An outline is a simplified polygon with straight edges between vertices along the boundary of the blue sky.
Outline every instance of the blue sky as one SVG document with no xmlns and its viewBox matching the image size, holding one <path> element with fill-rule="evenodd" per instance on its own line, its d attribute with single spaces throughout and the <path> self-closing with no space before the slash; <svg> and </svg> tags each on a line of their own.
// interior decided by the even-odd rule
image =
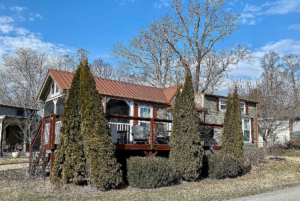
<svg viewBox="0 0 300 201">
<path fill-rule="evenodd" d="M 101 58 L 106 61 L 112 62 L 109 57 L 112 46 L 118 42 L 124 41 L 128 42 L 132 36 L 137 35 L 139 27 L 145 26 L 154 19 L 159 17 L 170 11 L 169 8 L 172 0 L 76 0 L 70 1 L 64 0 L 32 0 L 28 1 L 20 0 L 1 0 L 0 7 L 0 55 L 6 54 L 14 50 L 18 47 L 31 47 L 39 51 L 51 54 L 72 53 L 77 49 L 82 47 L 90 52 L 90 61 L 97 58 Z M 226 9 L 242 15 L 238 23 L 241 30 L 234 33 L 230 38 L 223 42 L 217 43 L 217 48 L 226 47 L 232 44 L 248 44 L 253 51 L 256 60 L 252 66 L 246 63 L 241 63 L 238 69 L 235 69 L 229 74 L 235 78 L 250 77 L 260 76 L 261 71 L 259 64 L 259 59 L 267 52 L 272 50 L 282 54 L 294 53 L 300 55 L 300 0 L 272 0 L 268 1 L 258 0 L 232 0 L 227 2 Z"/>
</svg>

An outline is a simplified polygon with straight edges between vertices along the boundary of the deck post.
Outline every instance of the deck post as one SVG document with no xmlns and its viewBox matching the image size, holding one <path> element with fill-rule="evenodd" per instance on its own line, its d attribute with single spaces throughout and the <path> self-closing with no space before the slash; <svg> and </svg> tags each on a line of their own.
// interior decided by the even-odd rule
<svg viewBox="0 0 300 201">
<path fill-rule="evenodd" d="M 51 150 L 50 161 L 50 182 L 51 180 L 51 176 L 52 168 L 54 164 L 55 157 L 54 153 L 54 149 Z"/>
<path fill-rule="evenodd" d="M 150 140 L 151 150 L 154 149 L 154 139 L 153 141 L 154 137 L 153 128 L 154 121 L 152 117 L 150 124 Z"/>
</svg>

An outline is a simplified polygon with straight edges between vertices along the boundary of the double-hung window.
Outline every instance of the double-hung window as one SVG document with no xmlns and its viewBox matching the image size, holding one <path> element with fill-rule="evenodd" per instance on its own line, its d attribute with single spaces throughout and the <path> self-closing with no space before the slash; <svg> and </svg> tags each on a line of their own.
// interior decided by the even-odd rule
<svg viewBox="0 0 300 201">
<path fill-rule="evenodd" d="M 251 120 L 248 118 L 243 118 L 242 121 L 242 127 L 244 138 L 244 142 L 251 142 Z"/>
<path fill-rule="evenodd" d="M 220 109 L 219 107 L 220 111 L 226 111 L 226 107 L 227 99 L 220 99 L 220 103 L 219 101 L 220 105 L 219 103 L 220 107 L 219 105 Z"/>
<path fill-rule="evenodd" d="M 139 106 L 139 116 L 141 117 L 152 118 L 152 115 L 153 107 L 149 106 Z M 139 124 L 140 125 L 144 128 L 143 130 L 145 134 L 151 133 L 150 132 L 150 122 L 148 121 L 140 121 Z"/>
<path fill-rule="evenodd" d="M 241 113 L 243 114 L 247 113 L 245 111 L 245 102 L 240 102 L 241 108 Z"/>
</svg>

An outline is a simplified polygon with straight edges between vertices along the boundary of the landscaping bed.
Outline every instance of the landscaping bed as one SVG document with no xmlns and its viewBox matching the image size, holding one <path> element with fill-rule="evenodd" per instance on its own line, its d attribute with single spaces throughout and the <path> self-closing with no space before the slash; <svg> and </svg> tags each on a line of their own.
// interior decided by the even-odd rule
<svg viewBox="0 0 300 201">
<path fill-rule="evenodd" d="M 242 177 L 218 180 L 208 179 L 203 179 L 196 182 L 181 182 L 177 185 L 155 189 L 139 189 L 124 185 L 120 188 L 116 190 L 104 191 L 100 191 L 89 186 L 75 186 L 70 184 L 66 189 L 59 189 L 51 184 L 48 177 L 44 178 L 28 179 L 25 169 L 17 171 L 11 171 L 0 174 L 0 191 L 1 197 L 5 200 L 223 200 L 257 194 L 300 185 L 300 158 L 294 157 L 286 157 L 285 155 L 286 160 L 279 161 L 271 160 L 267 158 L 260 168 L 247 166 L 245 169 L 245 173 Z"/>
</svg>

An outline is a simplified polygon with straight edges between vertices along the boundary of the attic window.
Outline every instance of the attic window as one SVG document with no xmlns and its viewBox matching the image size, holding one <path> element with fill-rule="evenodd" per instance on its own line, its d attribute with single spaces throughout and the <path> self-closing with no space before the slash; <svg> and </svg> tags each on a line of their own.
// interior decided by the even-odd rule
<svg viewBox="0 0 300 201">
<path fill-rule="evenodd" d="M 55 82 L 52 82 L 50 92 L 51 96 L 55 96 L 56 95 L 60 92 L 60 88 L 58 86 Z"/>
</svg>

